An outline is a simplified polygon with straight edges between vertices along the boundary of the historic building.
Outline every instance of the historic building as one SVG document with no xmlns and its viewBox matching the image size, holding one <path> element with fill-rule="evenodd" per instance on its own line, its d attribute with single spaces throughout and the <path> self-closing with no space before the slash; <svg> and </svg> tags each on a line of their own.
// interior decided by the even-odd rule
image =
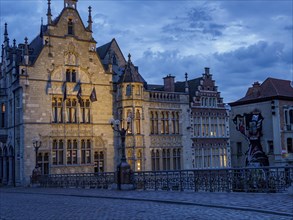
<svg viewBox="0 0 293 220">
<path fill-rule="evenodd" d="M 115 39 L 104 45 L 97 47 L 95 39 L 93 38 L 91 8 L 89 7 L 87 25 L 83 23 L 77 10 L 77 0 L 64 0 L 64 7 L 60 14 L 53 19 L 51 12 L 51 1 L 48 0 L 47 17 L 47 24 L 41 24 L 40 33 L 29 44 L 27 38 L 21 43 L 17 45 L 14 39 L 11 45 L 8 33 L 8 27 L 5 23 L 0 76 L 0 103 L 1 107 L 0 130 L 0 183 L 10 185 L 24 185 L 29 183 L 36 162 L 41 169 L 42 174 L 65 173 L 100 172 L 114 171 L 121 158 L 120 135 L 113 131 L 109 123 L 111 117 L 120 120 L 122 126 L 126 126 L 126 118 L 131 118 L 126 140 L 126 159 L 134 171 L 154 170 L 171 170 L 222 167 L 229 167 L 229 138 L 228 115 L 208 68 L 205 69 L 205 73 L 199 78 L 188 80 L 187 73 L 185 82 L 175 82 L 175 77 L 170 75 L 165 76 L 163 85 L 149 85 L 131 61 L 131 56 L 126 60 Z M 41 144 L 36 157 L 34 141 Z"/>
<path fill-rule="evenodd" d="M 285 80 L 272 78 L 267 78 L 263 83 L 255 82 L 247 91 L 246 95 L 242 98 L 235 102 L 231 103 L 231 118 L 230 123 L 232 167 L 242 167 L 246 165 L 255 166 L 263 165 L 263 161 L 268 160 L 268 165 L 272 166 L 281 165 L 293 165 L 293 145 L 292 141 L 293 137 L 293 88 L 289 80 Z"/>
<path fill-rule="evenodd" d="M 192 143 L 192 168 L 214 168 L 231 167 L 230 158 L 229 111 L 223 102 L 223 98 L 221 97 L 214 80 L 212 79 L 212 75 L 209 68 L 205 68 L 204 74 L 200 77 L 193 80 L 189 81 L 190 92 L 191 114 L 190 118 L 191 120 L 191 125 L 190 127 Z"/>
</svg>

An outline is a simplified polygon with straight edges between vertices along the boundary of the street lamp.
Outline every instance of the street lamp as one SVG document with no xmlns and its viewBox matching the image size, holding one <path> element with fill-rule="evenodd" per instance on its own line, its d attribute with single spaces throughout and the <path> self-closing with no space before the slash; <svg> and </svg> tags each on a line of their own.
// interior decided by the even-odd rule
<svg viewBox="0 0 293 220">
<path fill-rule="evenodd" d="M 37 183 L 39 182 L 39 178 L 41 174 L 40 169 L 39 171 L 38 160 L 38 151 L 42 144 L 43 143 L 39 140 L 40 139 L 35 137 L 35 138 L 32 139 L 33 146 L 35 150 L 35 168 L 33 169 L 32 178 L 32 183 Z"/>
<path fill-rule="evenodd" d="M 120 120 L 111 119 L 110 121 L 109 121 L 113 130 L 119 133 L 121 140 L 121 151 L 122 149 L 121 161 L 119 165 L 117 167 L 117 181 L 118 189 L 121 190 L 121 184 L 125 185 L 126 184 L 131 184 L 131 172 L 130 165 L 127 163 L 125 151 L 125 144 L 126 134 L 129 128 L 131 120 L 131 117 L 128 117 L 127 120 L 127 124 L 126 128 L 125 128 L 121 126 L 120 128 Z"/>
</svg>

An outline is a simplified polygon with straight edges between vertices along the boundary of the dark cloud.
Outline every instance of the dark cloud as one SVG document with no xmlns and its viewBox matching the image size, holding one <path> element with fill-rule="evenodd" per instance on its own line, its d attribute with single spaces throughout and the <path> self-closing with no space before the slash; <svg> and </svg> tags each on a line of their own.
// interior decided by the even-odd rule
<svg viewBox="0 0 293 220">
<path fill-rule="evenodd" d="M 222 53 L 215 53 L 214 56 L 218 61 L 225 63 L 231 63 L 229 70 L 231 71 L 235 71 L 239 72 L 241 70 L 244 72 L 246 72 L 249 64 L 255 67 L 261 68 L 266 67 L 266 68 L 274 65 L 278 62 L 285 62 L 290 54 L 285 55 L 284 44 L 279 42 L 275 42 L 271 44 L 264 41 L 260 41 L 255 44 L 251 45 L 247 47 L 242 47 L 230 52 Z"/>
<path fill-rule="evenodd" d="M 174 18 L 172 23 L 166 25 L 161 28 L 163 33 L 171 34 L 177 37 L 183 38 L 190 37 L 207 38 L 207 36 L 211 36 L 213 40 L 213 38 L 218 37 L 223 35 L 223 32 L 227 25 L 216 23 L 213 18 L 214 9 L 209 7 L 206 5 L 204 6 L 200 6 L 192 8 L 184 15 L 179 15 Z"/>
</svg>

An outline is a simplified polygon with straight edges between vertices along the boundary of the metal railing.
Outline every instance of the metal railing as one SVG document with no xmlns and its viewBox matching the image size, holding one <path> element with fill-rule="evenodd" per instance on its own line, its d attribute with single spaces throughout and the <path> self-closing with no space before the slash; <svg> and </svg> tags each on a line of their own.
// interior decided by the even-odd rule
<svg viewBox="0 0 293 220">
<path fill-rule="evenodd" d="M 136 189 L 149 190 L 162 190 L 183 191 L 206 192 L 285 192 L 293 183 L 293 166 L 289 166 L 285 167 L 270 167 L 248 168 L 211 169 L 193 170 L 167 171 L 154 171 L 134 172 L 132 176 L 132 182 Z M 40 182 L 41 186 L 48 187 L 71 187 L 94 188 L 100 188 L 109 189 L 115 182 L 115 172 L 110 172 L 108 173 L 93 173 L 71 174 L 58 174 L 42 176 Z"/>
</svg>

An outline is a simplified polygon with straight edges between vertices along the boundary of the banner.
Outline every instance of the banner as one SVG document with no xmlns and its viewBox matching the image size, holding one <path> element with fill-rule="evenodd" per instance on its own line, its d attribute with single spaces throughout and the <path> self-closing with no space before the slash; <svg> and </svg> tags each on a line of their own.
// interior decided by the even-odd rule
<svg viewBox="0 0 293 220">
<path fill-rule="evenodd" d="M 64 102 L 67 98 L 67 87 L 66 80 L 63 84 L 62 88 L 63 94 L 63 100 Z"/>
<path fill-rule="evenodd" d="M 91 93 L 90 98 L 91 102 L 93 102 L 97 101 L 96 93 L 95 88 L 96 87 L 94 87 Z"/>
</svg>

